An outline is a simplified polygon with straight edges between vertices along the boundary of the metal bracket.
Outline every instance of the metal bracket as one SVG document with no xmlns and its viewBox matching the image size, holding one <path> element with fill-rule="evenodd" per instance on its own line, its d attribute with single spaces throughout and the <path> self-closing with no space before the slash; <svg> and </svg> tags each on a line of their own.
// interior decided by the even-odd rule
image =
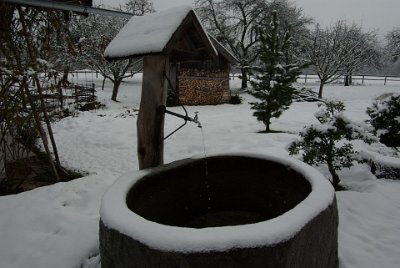
<svg viewBox="0 0 400 268">
<path fill-rule="evenodd" d="M 202 127 L 200 122 L 198 120 L 198 112 L 195 112 L 195 116 L 192 118 L 188 116 L 188 113 L 186 109 L 183 105 L 181 106 L 183 109 L 185 113 L 185 115 L 183 115 L 167 110 L 165 106 L 164 105 L 160 105 L 158 109 L 158 112 L 168 114 L 175 116 L 184 120 L 184 123 L 176 129 L 161 140 L 160 143 L 161 143 L 179 130 L 186 125 L 188 121 L 190 121 L 196 123 L 200 129 Z"/>
</svg>

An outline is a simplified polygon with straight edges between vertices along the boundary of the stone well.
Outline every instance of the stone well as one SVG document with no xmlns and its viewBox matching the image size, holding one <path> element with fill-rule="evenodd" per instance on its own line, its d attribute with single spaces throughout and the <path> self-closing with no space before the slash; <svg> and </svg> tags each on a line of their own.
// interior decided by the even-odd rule
<svg viewBox="0 0 400 268">
<path fill-rule="evenodd" d="M 107 191 L 102 201 L 100 227 L 100 250 L 102 267 L 227 267 L 268 267 L 331 268 L 338 266 L 338 248 L 337 235 L 338 215 L 334 191 L 329 182 L 319 173 L 312 168 L 294 159 L 255 155 L 237 154 L 233 155 L 220 155 L 204 158 L 180 160 L 167 165 L 123 176 Z"/>
</svg>

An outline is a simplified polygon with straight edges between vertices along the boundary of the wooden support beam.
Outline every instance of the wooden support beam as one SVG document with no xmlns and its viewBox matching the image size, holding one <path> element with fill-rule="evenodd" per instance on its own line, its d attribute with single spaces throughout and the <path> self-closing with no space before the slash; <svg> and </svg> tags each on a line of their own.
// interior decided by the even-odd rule
<svg viewBox="0 0 400 268">
<path fill-rule="evenodd" d="M 143 76 L 142 91 L 140 107 L 137 123 L 137 132 L 138 142 L 137 146 L 138 150 L 139 168 L 144 169 L 158 166 L 163 164 L 163 143 L 161 142 L 164 136 L 164 120 L 165 114 L 159 112 L 158 108 L 162 105 L 166 105 L 167 87 L 168 83 L 163 73 L 169 74 L 169 62 L 168 57 L 164 55 L 150 55 L 144 57 L 143 64 Z"/>
</svg>

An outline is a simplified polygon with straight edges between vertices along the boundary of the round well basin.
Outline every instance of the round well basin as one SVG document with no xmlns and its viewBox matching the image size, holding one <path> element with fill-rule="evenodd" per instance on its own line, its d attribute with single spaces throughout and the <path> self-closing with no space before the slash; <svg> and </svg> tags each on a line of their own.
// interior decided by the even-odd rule
<svg viewBox="0 0 400 268">
<path fill-rule="evenodd" d="M 294 159 L 254 155 L 221 155 L 204 158 L 180 160 L 164 166 L 123 176 L 107 191 L 102 201 L 100 227 L 100 250 L 103 268 L 112 267 L 316 267 L 337 267 L 337 229 L 338 219 L 335 195 L 330 183 L 319 173 L 312 168 Z"/>
</svg>

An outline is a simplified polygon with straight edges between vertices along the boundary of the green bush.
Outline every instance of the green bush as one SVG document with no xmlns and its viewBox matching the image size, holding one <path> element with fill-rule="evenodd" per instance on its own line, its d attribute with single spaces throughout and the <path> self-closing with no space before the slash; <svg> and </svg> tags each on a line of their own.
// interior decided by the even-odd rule
<svg viewBox="0 0 400 268">
<path fill-rule="evenodd" d="M 367 113 L 370 117 L 369 121 L 375 130 L 375 134 L 379 137 L 381 142 L 389 147 L 400 147 L 400 94 L 395 94 L 380 101 L 376 101 L 371 107 L 367 108 Z"/>
<path fill-rule="evenodd" d="M 359 139 L 363 140 L 368 143 L 375 141 L 375 137 L 370 133 L 365 125 L 358 124 L 347 119 L 343 114 L 345 107 L 342 102 L 331 102 L 324 103 L 325 108 L 315 114 L 319 124 L 306 127 L 303 131 L 299 133 L 301 138 L 289 145 L 289 153 L 292 155 L 302 152 L 303 161 L 311 165 L 318 164 L 327 164 L 330 173 L 332 177 L 332 183 L 335 189 L 340 189 L 340 179 L 336 171 L 343 168 L 349 168 L 356 162 L 366 162 L 357 152 L 353 150 L 353 145 L 343 140 L 349 141 Z"/>
<path fill-rule="evenodd" d="M 241 104 L 242 102 L 242 97 L 241 97 L 237 94 L 233 95 L 230 98 L 230 99 L 229 103 L 232 104 Z"/>
</svg>

